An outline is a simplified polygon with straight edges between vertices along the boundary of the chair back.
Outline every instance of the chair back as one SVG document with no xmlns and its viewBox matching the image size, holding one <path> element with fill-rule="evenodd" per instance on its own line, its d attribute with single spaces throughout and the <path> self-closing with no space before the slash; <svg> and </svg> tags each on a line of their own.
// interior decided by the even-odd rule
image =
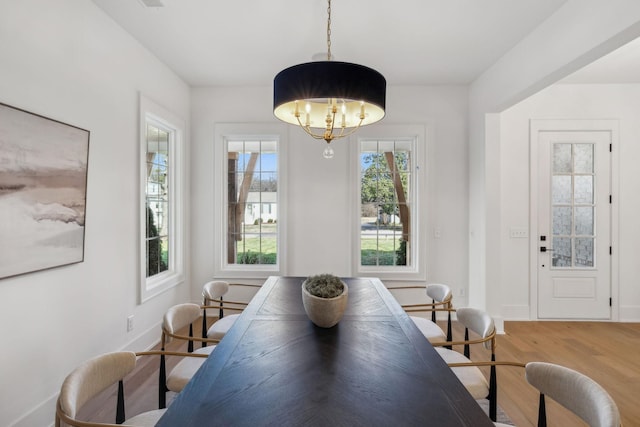
<svg viewBox="0 0 640 427">
<path fill-rule="evenodd" d="M 199 305 L 191 303 L 183 303 L 170 307 L 165 314 L 163 318 L 163 334 L 166 340 L 166 343 L 170 342 L 172 336 L 176 335 L 179 330 L 191 324 L 200 317 L 201 312 L 201 308 Z"/>
<path fill-rule="evenodd" d="M 211 281 L 203 284 L 203 294 L 204 300 L 205 306 L 208 301 L 218 300 L 229 291 L 229 283 L 225 281 Z"/>
<path fill-rule="evenodd" d="M 606 390 L 589 377 L 574 370 L 558 365 L 542 362 L 531 362 L 526 364 L 525 373 L 527 381 L 540 391 L 541 395 L 549 396 L 557 402 L 577 415 L 591 426 L 606 427 L 620 427 L 621 423 L 620 414 L 616 404 Z M 541 410 L 540 417 L 545 417 L 544 412 L 544 397 L 541 397 Z M 539 426 L 541 421 L 546 424 L 546 420 L 539 419 Z"/>
<path fill-rule="evenodd" d="M 469 307 L 457 308 L 457 318 L 460 323 L 465 326 L 465 328 L 472 331 L 481 336 L 485 340 L 484 344 L 485 348 L 492 350 L 493 348 L 493 340 L 495 336 L 495 325 L 492 317 L 484 311 L 479 309 Z"/>
<path fill-rule="evenodd" d="M 67 376 L 62 385 L 58 401 L 60 410 L 69 418 L 74 419 L 85 403 L 112 385 L 120 381 L 136 367 L 136 354 L 132 352 L 115 352 L 98 356 L 87 361 L 75 369 Z"/>
<path fill-rule="evenodd" d="M 449 286 L 442 284 L 428 284 L 426 287 L 426 292 L 427 296 L 431 298 L 435 302 L 441 303 L 450 301 L 452 298 L 452 292 Z"/>
</svg>

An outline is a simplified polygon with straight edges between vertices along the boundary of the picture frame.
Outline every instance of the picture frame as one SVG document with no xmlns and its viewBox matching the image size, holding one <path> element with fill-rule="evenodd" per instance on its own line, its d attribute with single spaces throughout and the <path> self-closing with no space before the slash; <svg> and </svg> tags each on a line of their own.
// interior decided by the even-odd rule
<svg viewBox="0 0 640 427">
<path fill-rule="evenodd" d="M 90 131 L 5 104 L 0 103 L 0 279 L 84 261 L 85 221 Z"/>
</svg>

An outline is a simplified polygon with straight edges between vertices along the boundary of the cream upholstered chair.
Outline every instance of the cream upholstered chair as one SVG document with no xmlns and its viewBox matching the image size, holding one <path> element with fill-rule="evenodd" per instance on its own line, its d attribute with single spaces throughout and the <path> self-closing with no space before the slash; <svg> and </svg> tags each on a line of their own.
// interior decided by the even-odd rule
<svg viewBox="0 0 640 427">
<path fill-rule="evenodd" d="M 483 399 L 489 399 L 489 417 L 496 422 L 497 412 L 497 382 L 496 365 L 502 365 L 524 367 L 523 363 L 506 361 L 496 361 L 495 350 L 496 346 L 495 337 L 496 333 L 493 319 L 485 312 L 478 309 L 465 307 L 456 310 L 458 320 L 465 328 L 465 339 L 461 341 L 433 342 L 434 347 L 468 391 L 476 400 Z M 483 344 L 491 353 L 491 361 L 471 361 L 470 348 L 472 344 Z M 489 382 L 478 366 L 490 366 Z M 464 354 L 445 347 L 464 345 Z M 476 339 L 469 339 L 469 331 L 472 331 L 480 337 Z"/>
<path fill-rule="evenodd" d="M 617 406 L 607 391 L 596 382 L 587 376 L 576 371 L 556 364 L 541 362 L 528 362 L 525 367 L 525 375 L 528 382 L 540 391 L 538 427 L 546 427 L 545 395 L 549 397 L 574 413 L 593 427 L 621 427 L 621 418 Z"/>
<path fill-rule="evenodd" d="M 403 309 L 410 314 L 410 317 L 425 337 L 431 342 L 452 341 L 451 312 L 454 311 L 452 303 L 452 293 L 450 287 L 444 284 L 429 284 L 424 287 L 418 286 L 406 286 L 392 289 L 416 289 L 424 288 L 427 296 L 431 299 L 431 303 L 407 304 L 402 305 Z M 436 313 L 439 311 L 447 311 L 447 330 L 446 334 L 436 323 Z M 412 315 L 409 313 L 426 312 L 431 312 L 431 320 L 423 317 Z"/>
<path fill-rule="evenodd" d="M 165 410 L 154 410 L 140 414 L 125 420 L 124 390 L 123 379 L 136 367 L 137 355 L 132 352 L 115 352 L 101 355 L 86 361 L 71 372 L 63 382 L 56 407 L 55 427 L 61 426 L 61 422 L 71 426 L 86 427 L 122 424 L 130 426 L 146 427 L 155 425 Z M 115 424 L 108 424 L 82 421 L 75 418 L 84 404 L 100 393 L 118 382 L 118 396 L 115 420 Z"/>
<path fill-rule="evenodd" d="M 203 285 L 203 325 L 202 323 L 203 338 L 207 338 L 221 340 L 237 319 L 240 314 L 236 312 L 240 312 L 249 304 L 246 302 L 224 300 L 224 297 L 232 287 L 236 287 L 259 288 L 259 285 L 235 283 L 231 284 L 225 281 L 216 280 L 208 282 Z M 207 309 L 214 309 L 218 310 L 218 319 L 209 327 L 207 323 Z M 224 310 L 235 312 L 234 314 L 225 314 Z"/>
<path fill-rule="evenodd" d="M 214 345 L 193 350 L 193 341 L 216 344 L 220 340 L 214 339 L 193 337 L 193 323 L 200 317 L 201 308 L 198 304 L 184 303 L 169 308 L 163 318 L 161 342 L 159 381 L 159 408 L 166 408 L 166 391 L 180 392 L 204 362 L 205 358 L 215 349 Z M 188 354 L 171 352 L 167 352 L 166 345 L 173 339 L 188 341 Z M 184 358 L 166 375 L 166 355 L 193 356 Z M 190 334 L 184 335 L 178 333 L 188 326 Z"/>
</svg>

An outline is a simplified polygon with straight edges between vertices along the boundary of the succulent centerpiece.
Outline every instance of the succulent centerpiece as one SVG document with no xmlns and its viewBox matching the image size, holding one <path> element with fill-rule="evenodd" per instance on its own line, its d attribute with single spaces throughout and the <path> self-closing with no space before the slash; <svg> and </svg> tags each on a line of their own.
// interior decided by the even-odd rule
<svg viewBox="0 0 640 427">
<path fill-rule="evenodd" d="M 302 283 L 302 295 L 305 311 L 312 322 L 317 326 L 325 328 L 329 328 L 335 326 L 341 319 L 347 306 L 348 296 L 348 287 L 339 277 L 329 274 L 321 274 L 309 277 Z"/>
</svg>

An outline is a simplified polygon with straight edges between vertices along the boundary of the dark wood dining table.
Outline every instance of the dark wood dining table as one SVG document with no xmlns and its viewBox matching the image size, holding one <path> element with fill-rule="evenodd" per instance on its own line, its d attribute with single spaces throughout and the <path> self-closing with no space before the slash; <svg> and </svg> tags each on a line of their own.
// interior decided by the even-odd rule
<svg viewBox="0 0 640 427">
<path fill-rule="evenodd" d="M 158 427 L 253 426 L 437 426 L 493 426 L 492 422 L 421 333 L 380 280 L 376 278 L 343 278 L 349 289 L 348 306 L 343 318 L 336 326 L 326 329 L 315 326 L 305 314 L 301 298 L 301 287 L 304 277 L 270 277 L 203 365 L 170 405 L 158 423 Z"/>
</svg>

